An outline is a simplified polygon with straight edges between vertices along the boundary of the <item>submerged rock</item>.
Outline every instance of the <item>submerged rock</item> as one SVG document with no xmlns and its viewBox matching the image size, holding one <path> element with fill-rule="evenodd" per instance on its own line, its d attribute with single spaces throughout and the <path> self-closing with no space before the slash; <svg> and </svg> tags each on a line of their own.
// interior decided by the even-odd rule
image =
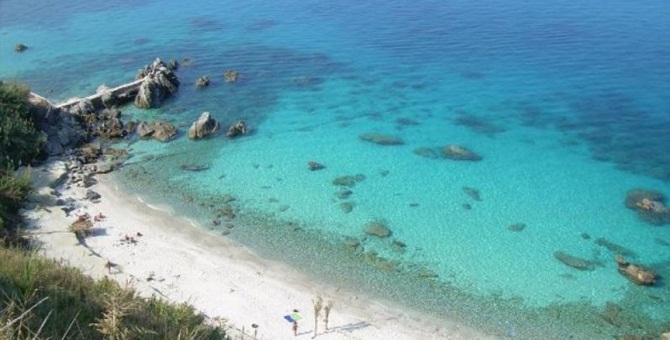
<svg viewBox="0 0 670 340">
<path fill-rule="evenodd" d="M 414 148 L 413 152 L 418 155 L 422 157 L 433 159 L 435 159 L 439 158 L 439 154 L 437 150 L 433 148 L 425 147 Z"/>
<path fill-rule="evenodd" d="M 404 144 L 404 140 L 402 138 L 393 136 L 379 134 L 377 133 L 367 133 L 359 136 L 359 139 L 370 142 L 381 145 L 400 145 Z"/>
<path fill-rule="evenodd" d="M 233 70 L 226 70 L 224 73 L 224 79 L 226 83 L 232 83 L 236 82 L 239 78 L 239 74 L 237 71 Z"/>
<path fill-rule="evenodd" d="M 595 244 L 604 247 L 610 251 L 618 255 L 635 257 L 637 256 L 635 252 L 627 248 L 617 244 L 609 241 L 602 237 L 595 240 Z"/>
<path fill-rule="evenodd" d="M 391 235 L 391 231 L 386 225 L 381 222 L 377 221 L 373 221 L 365 224 L 363 230 L 366 234 L 382 238 L 385 238 Z"/>
<path fill-rule="evenodd" d="M 455 160 L 474 161 L 478 161 L 482 160 L 482 157 L 470 150 L 462 146 L 456 145 L 450 145 L 442 148 L 441 151 L 443 157 Z"/>
<path fill-rule="evenodd" d="M 526 228 L 526 224 L 522 223 L 516 223 L 507 227 L 507 229 L 514 232 L 518 232 L 522 231 Z"/>
<path fill-rule="evenodd" d="M 560 251 L 554 252 L 554 257 L 563 263 L 575 269 L 589 271 L 594 270 L 597 263 L 596 262 L 574 256 L 564 253 Z"/>
<path fill-rule="evenodd" d="M 321 170 L 325 169 L 325 165 L 322 164 L 314 161 L 309 161 L 308 164 L 308 168 L 310 171 L 314 171 Z"/>
<path fill-rule="evenodd" d="M 335 178 L 332 182 L 333 185 L 348 187 L 354 187 L 357 183 L 362 181 L 365 180 L 366 176 L 362 174 L 357 174 L 355 175 L 351 175 L 339 176 Z"/>
<path fill-rule="evenodd" d="M 476 201 L 481 201 L 480 191 L 477 189 L 470 187 L 465 186 L 461 188 L 465 193 Z"/>
<path fill-rule="evenodd" d="M 353 210 L 354 206 L 354 204 L 350 202 L 344 202 L 340 203 L 340 205 L 341 210 L 345 213 L 349 213 Z"/>
<path fill-rule="evenodd" d="M 640 219 L 648 223 L 655 225 L 659 225 L 670 224 L 670 207 L 668 207 L 664 204 L 665 198 L 662 193 L 654 191 L 642 189 L 633 189 L 628 192 L 624 203 L 627 208 L 634 210 L 637 212 Z"/>
</svg>

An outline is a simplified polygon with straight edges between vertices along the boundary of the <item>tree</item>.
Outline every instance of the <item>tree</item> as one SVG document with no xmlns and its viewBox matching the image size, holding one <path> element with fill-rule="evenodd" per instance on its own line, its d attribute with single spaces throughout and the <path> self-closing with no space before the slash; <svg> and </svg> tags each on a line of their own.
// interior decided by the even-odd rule
<svg viewBox="0 0 670 340">
<path fill-rule="evenodd" d="M 328 331 L 328 325 L 329 315 L 331 311 L 334 304 L 334 302 L 333 300 L 329 300 L 323 308 L 324 312 L 324 322 L 325 330 Z"/>
<path fill-rule="evenodd" d="M 322 307 L 323 309 L 323 299 L 319 296 L 314 300 L 315 299 L 312 300 L 313 304 L 314 315 L 315 321 L 314 333 L 313 338 L 317 335 L 318 320 Z"/>
</svg>

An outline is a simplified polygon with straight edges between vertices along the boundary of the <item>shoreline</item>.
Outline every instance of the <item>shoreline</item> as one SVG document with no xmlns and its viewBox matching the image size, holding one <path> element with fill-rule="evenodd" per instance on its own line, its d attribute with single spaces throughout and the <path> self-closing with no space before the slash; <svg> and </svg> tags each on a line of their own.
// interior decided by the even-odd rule
<svg viewBox="0 0 670 340">
<path fill-rule="evenodd" d="M 334 301 L 329 323 L 330 331 L 324 332 L 322 318 L 319 322 L 318 339 L 496 339 L 459 324 L 442 320 L 428 320 L 382 302 L 316 283 L 307 276 L 284 264 L 262 259 L 248 249 L 197 225 L 192 221 L 151 205 L 140 197 L 126 197 L 107 175 L 96 175 L 98 182 L 89 188 L 71 186 L 58 192 L 61 199 L 73 198 L 79 206 L 67 216 L 64 211 L 55 206 L 24 211 L 24 216 L 33 221 L 32 235 L 40 244 L 40 251 L 50 258 L 60 259 L 97 279 L 107 276 L 122 284 L 129 284 L 142 296 L 158 295 L 172 302 L 186 302 L 213 320 L 225 317 L 235 339 L 235 328 L 253 335 L 252 324 L 258 325 L 257 334 L 259 339 L 294 339 L 290 324 L 282 317 L 297 308 L 303 317 L 299 324 L 298 337 L 305 338 L 313 335 L 314 323 L 312 300 L 318 296 Z M 37 195 L 48 196 L 54 191 L 48 186 L 65 175 L 64 161 L 52 161 L 31 171 Z M 86 213 L 92 216 L 102 213 L 105 217 L 93 226 L 99 231 L 93 236 L 86 238 L 86 247 L 79 244 L 75 236 L 68 228 L 78 215 Z M 87 189 L 93 189 L 102 196 L 95 203 L 85 199 Z M 100 256 L 91 256 L 93 251 Z"/>
</svg>

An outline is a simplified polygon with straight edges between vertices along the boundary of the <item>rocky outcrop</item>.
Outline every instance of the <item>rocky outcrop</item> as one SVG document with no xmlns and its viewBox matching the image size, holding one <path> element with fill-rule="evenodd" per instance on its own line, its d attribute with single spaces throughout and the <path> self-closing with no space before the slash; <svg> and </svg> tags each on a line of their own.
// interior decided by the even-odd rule
<svg viewBox="0 0 670 340">
<path fill-rule="evenodd" d="M 462 146 L 458 145 L 450 145 L 442 148 L 441 151 L 443 157 L 455 160 L 474 161 L 478 161 L 483 160 L 481 156 L 466 148 Z"/>
<path fill-rule="evenodd" d="M 176 127 L 172 124 L 168 122 L 154 122 L 150 123 L 146 122 L 140 122 L 137 126 L 136 131 L 140 138 L 145 139 L 153 138 L 162 142 L 166 142 L 172 139 L 177 135 L 177 131 Z"/>
<path fill-rule="evenodd" d="M 619 273 L 627 277 L 631 281 L 636 284 L 641 285 L 653 286 L 656 282 L 657 276 L 655 272 L 650 269 L 637 264 L 632 264 L 627 261 L 621 256 L 616 256 L 615 260 L 617 264 Z"/>
<path fill-rule="evenodd" d="M 211 116 L 209 112 L 203 112 L 197 121 L 192 124 L 188 131 L 188 137 L 191 139 L 198 139 L 206 137 L 219 130 L 220 124 L 215 120 Z"/>
<path fill-rule="evenodd" d="M 82 144 L 89 138 L 89 134 L 84 126 L 68 111 L 59 109 L 54 106 L 46 99 L 37 95 L 31 94 L 29 97 L 29 109 L 33 117 L 35 117 L 36 126 L 44 135 L 46 139 L 42 150 L 45 155 L 52 156 L 61 155 L 69 148 L 75 147 Z"/>
<path fill-rule="evenodd" d="M 209 86 L 210 82 L 210 81 L 207 76 L 202 76 L 197 79 L 195 84 L 197 88 L 205 87 Z"/>
<path fill-rule="evenodd" d="M 665 198 L 662 193 L 654 191 L 642 189 L 633 189 L 628 192 L 624 203 L 627 208 L 634 210 L 638 213 L 639 218 L 648 223 L 655 225 L 659 225 L 670 224 L 670 207 L 665 206 Z"/>
<path fill-rule="evenodd" d="M 180 84 L 178 79 L 174 72 L 167 67 L 160 59 L 156 59 L 151 65 L 146 67 L 138 73 L 137 79 L 144 79 L 135 98 L 135 105 L 141 108 L 152 108 L 159 107 L 166 98 L 176 93 Z"/>
<path fill-rule="evenodd" d="M 242 120 L 240 120 L 231 126 L 230 126 L 226 133 L 226 136 L 230 138 L 234 138 L 247 133 L 247 128 L 245 122 Z"/>
</svg>

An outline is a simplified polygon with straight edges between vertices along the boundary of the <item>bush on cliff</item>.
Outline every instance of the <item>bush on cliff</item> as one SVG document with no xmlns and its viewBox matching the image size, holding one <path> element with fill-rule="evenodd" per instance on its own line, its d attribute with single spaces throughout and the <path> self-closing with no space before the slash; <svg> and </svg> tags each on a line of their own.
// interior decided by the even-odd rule
<svg viewBox="0 0 670 340">
<path fill-rule="evenodd" d="M 26 164 L 39 154 L 41 144 L 44 143 L 44 136 L 36 129 L 36 125 L 32 116 L 31 116 L 28 98 L 30 91 L 28 87 L 18 84 L 0 82 L 0 174 L 21 164 Z"/>
</svg>

